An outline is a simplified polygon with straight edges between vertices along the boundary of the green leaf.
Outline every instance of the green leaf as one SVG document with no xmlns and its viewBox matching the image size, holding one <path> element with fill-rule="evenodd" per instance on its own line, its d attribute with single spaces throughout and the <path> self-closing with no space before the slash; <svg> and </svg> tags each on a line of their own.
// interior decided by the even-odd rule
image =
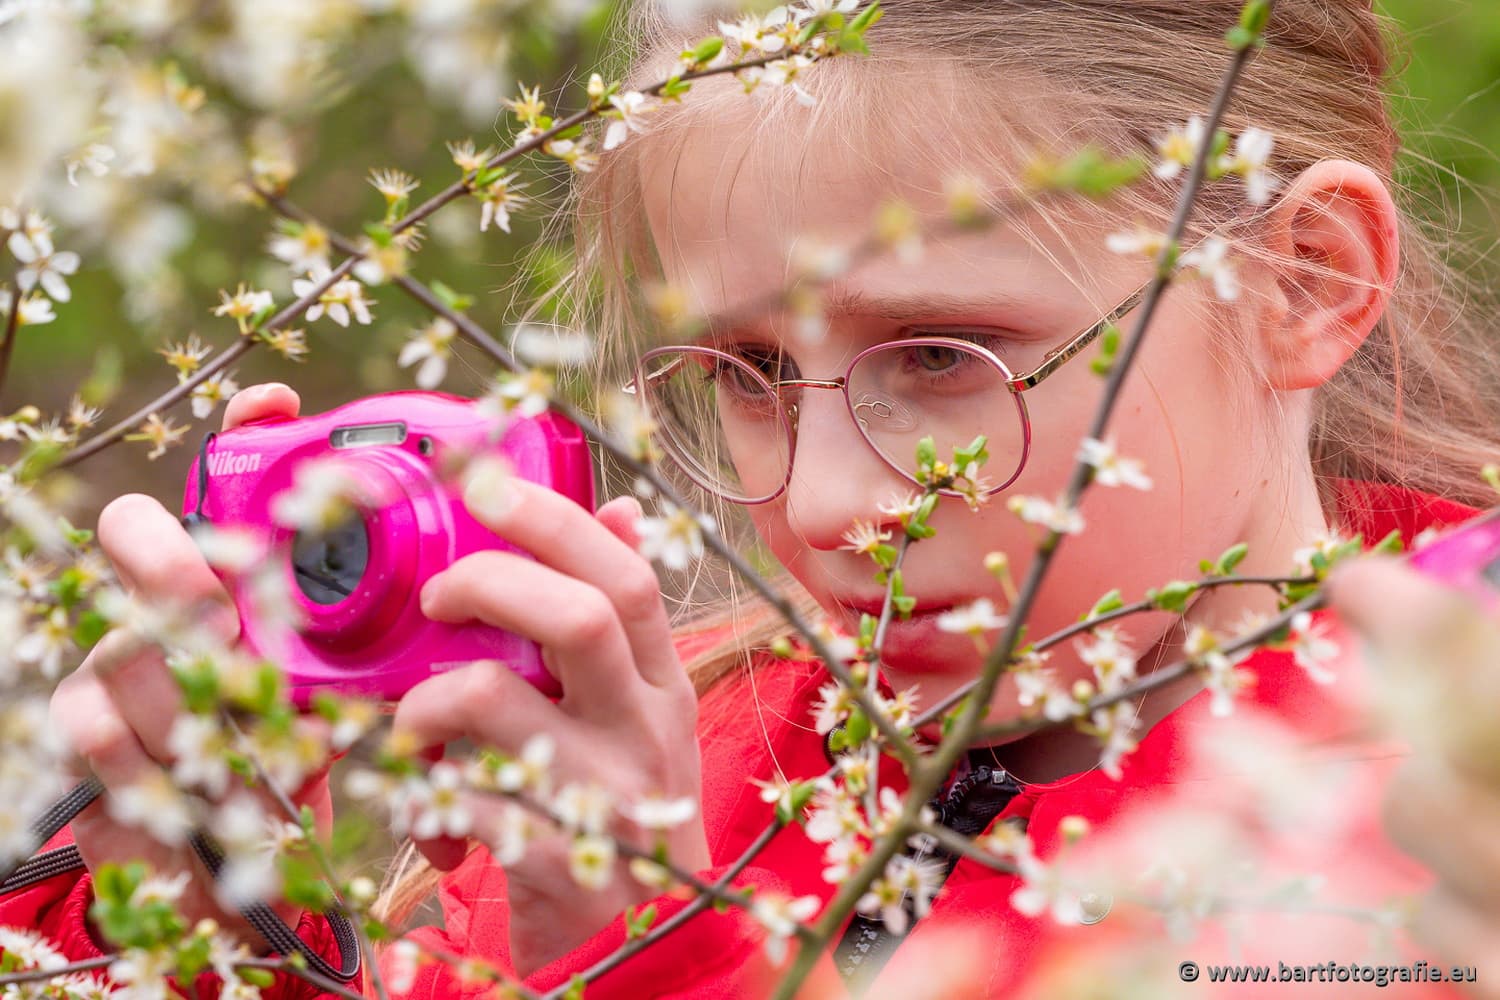
<svg viewBox="0 0 1500 1000">
<path fill-rule="evenodd" d="M 845 726 L 844 733 L 847 744 L 851 747 L 856 747 L 865 743 L 871 736 L 873 727 L 869 719 L 860 708 L 854 708 Z"/>
<path fill-rule="evenodd" d="M 1168 611 L 1181 612 L 1185 607 L 1187 600 L 1200 589 L 1197 582 L 1178 580 L 1170 582 L 1161 588 L 1148 590 L 1146 597 L 1154 607 Z"/>
<path fill-rule="evenodd" d="M 650 904 L 642 908 L 628 908 L 625 912 L 626 939 L 631 940 L 645 936 L 650 930 L 656 918 L 658 910 L 656 904 Z"/>
<path fill-rule="evenodd" d="M 1248 0 L 1241 13 L 1239 27 L 1252 34 L 1257 36 L 1263 33 L 1268 24 L 1271 13 L 1271 6 L 1268 0 Z"/>
<path fill-rule="evenodd" d="M 706 63 L 717 57 L 724 48 L 724 39 L 720 36 L 710 36 L 699 42 L 692 51 L 692 57 L 695 62 Z"/>
<path fill-rule="evenodd" d="M 564 1000 L 583 1000 L 587 983 L 585 979 L 579 974 L 575 973 L 571 979 L 568 988 L 563 995 Z"/>
<path fill-rule="evenodd" d="M 368 222 L 363 225 L 363 230 L 372 240 L 375 244 L 381 247 L 388 247 L 392 244 L 393 236 L 390 230 L 385 224 Z"/>
<path fill-rule="evenodd" d="M 1373 546 L 1371 551 L 1386 554 L 1401 554 L 1405 548 L 1404 541 L 1399 529 L 1394 529 Z"/>
<path fill-rule="evenodd" d="M 877 0 L 876 0 L 857 14 L 849 23 L 848 30 L 855 33 L 861 33 L 880 19 L 884 13 Z"/>
<path fill-rule="evenodd" d="M 690 79 L 685 80 L 678 76 L 674 76 L 664 83 L 658 92 L 663 101 L 680 102 L 681 96 L 689 92 L 693 87 L 694 81 Z"/>
<path fill-rule="evenodd" d="M 471 308 L 474 302 L 473 297 L 456 291 L 441 281 L 435 280 L 429 285 L 433 292 L 452 310 L 461 312 Z"/>
<path fill-rule="evenodd" d="M 1232 574 L 1234 570 L 1248 554 L 1248 544 L 1240 543 L 1229 548 L 1220 556 L 1214 569 L 1215 574 L 1221 576 L 1227 576 Z"/>
<path fill-rule="evenodd" d="M 929 435 L 923 437 L 918 444 L 916 454 L 917 463 L 919 467 L 929 467 L 935 464 L 937 457 L 934 438 Z"/>
<path fill-rule="evenodd" d="M 272 970 L 252 967 L 241 967 L 236 971 L 240 978 L 252 985 L 264 989 L 268 989 L 275 985 L 275 977 Z"/>
<path fill-rule="evenodd" d="M 72 635 L 76 645 L 85 650 L 92 648 L 108 631 L 110 627 L 110 622 L 104 615 L 90 608 L 82 613 L 75 624 Z"/>
<path fill-rule="evenodd" d="M 1116 588 L 1102 596 L 1088 612 L 1078 620 L 1083 621 L 1099 617 L 1123 606 L 1123 602 L 1120 589 Z"/>
</svg>

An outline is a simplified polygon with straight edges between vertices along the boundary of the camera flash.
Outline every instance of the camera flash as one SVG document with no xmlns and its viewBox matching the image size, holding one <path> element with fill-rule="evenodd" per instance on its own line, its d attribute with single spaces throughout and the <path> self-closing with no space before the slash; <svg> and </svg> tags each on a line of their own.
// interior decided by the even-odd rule
<svg viewBox="0 0 1500 1000">
<path fill-rule="evenodd" d="M 337 449 L 400 444 L 405 440 L 406 426 L 404 422 L 362 425 L 337 428 L 330 433 L 330 447 Z"/>
</svg>

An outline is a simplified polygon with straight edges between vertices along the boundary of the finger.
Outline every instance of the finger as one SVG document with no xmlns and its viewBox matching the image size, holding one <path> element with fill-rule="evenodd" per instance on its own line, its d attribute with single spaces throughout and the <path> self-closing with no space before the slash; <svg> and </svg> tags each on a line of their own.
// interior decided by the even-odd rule
<svg viewBox="0 0 1500 1000">
<path fill-rule="evenodd" d="M 636 529 L 636 523 L 645 513 L 636 497 L 626 495 L 615 498 L 597 509 L 594 517 L 613 534 L 634 551 L 638 548 L 640 537 Z"/>
<path fill-rule="evenodd" d="M 535 557 L 540 563 L 596 587 L 613 603 L 624 626 L 638 671 L 652 684 L 665 685 L 679 680 L 682 674 L 656 575 L 649 562 L 618 532 L 568 498 L 541 485 L 514 476 L 504 481 L 505 499 L 499 503 L 489 491 L 500 487 L 484 478 L 472 479 L 465 493 L 465 504 L 481 523 Z M 611 509 L 606 519 L 620 529 L 626 513 L 618 507 Z"/>
<path fill-rule="evenodd" d="M 1500 932 L 1493 917 L 1474 910 L 1461 899 L 1439 888 L 1423 899 L 1413 926 L 1416 938 L 1425 945 L 1433 948 L 1448 961 L 1459 967 L 1476 969 L 1475 982 L 1466 985 L 1466 995 L 1491 1000 L 1500 1000 L 1500 992 L 1494 974 L 1497 968 L 1492 957 L 1500 953 Z"/>
<path fill-rule="evenodd" d="M 586 714 L 597 710 L 616 715 L 629 701 L 629 690 L 640 682 L 625 629 L 615 605 L 597 588 L 518 554 L 494 549 L 471 553 L 428 580 L 421 592 L 421 609 L 430 619 L 448 622 L 478 621 L 520 634 L 542 645 L 563 688 L 565 701 L 580 706 Z"/>
<path fill-rule="evenodd" d="M 1394 779 L 1384 805 L 1384 823 L 1393 843 L 1431 869 L 1445 884 L 1448 891 L 1466 899 L 1470 905 L 1500 918 L 1500 840 L 1494 832 L 1500 828 L 1500 796 L 1495 789 L 1478 784 L 1457 771 L 1431 759 L 1419 758 L 1406 763 Z"/>
<path fill-rule="evenodd" d="M 217 607 L 204 616 L 204 621 L 228 642 L 239 635 L 238 619 L 229 593 L 219 581 L 178 519 L 152 497 L 129 493 L 110 502 L 99 515 L 98 541 L 127 589 L 151 602 L 170 601 L 185 609 L 206 600 Z"/>
<path fill-rule="evenodd" d="M 556 731 L 567 727 L 568 718 L 539 691 L 497 661 L 485 659 L 424 680 L 406 693 L 398 703 L 392 725 L 391 742 L 397 746 L 426 747 L 439 746 L 461 739 L 515 754 L 533 735 L 544 731 L 553 734 L 559 747 L 568 742 Z"/>
<path fill-rule="evenodd" d="M 50 714 L 52 722 L 76 754 L 107 788 L 116 789 L 130 785 L 155 766 L 133 730 L 118 714 L 109 695 L 94 677 L 80 670 L 59 687 L 51 703 Z"/>
<path fill-rule="evenodd" d="M 234 394 L 227 403 L 223 420 L 223 430 L 228 431 L 251 421 L 272 416 L 297 417 L 300 407 L 300 398 L 296 392 L 283 383 L 271 382 L 248 387 Z"/>
<path fill-rule="evenodd" d="M 1341 617 L 1371 639 L 1394 649 L 1403 649 L 1429 634 L 1440 634 L 1465 624 L 1479 615 L 1479 608 L 1460 592 L 1439 583 L 1395 559 L 1370 557 L 1351 560 L 1337 566 L 1326 581 L 1325 590 Z"/>
<path fill-rule="evenodd" d="M 128 629 L 115 629 L 103 637 L 88 657 L 91 670 L 99 686 L 111 701 L 114 712 L 132 731 L 147 754 L 158 763 L 170 764 L 174 758 L 169 746 L 172 723 L 182 710 L 181 690 L 166 664 L 160 648 L 145 641 Z"/>
</svg>

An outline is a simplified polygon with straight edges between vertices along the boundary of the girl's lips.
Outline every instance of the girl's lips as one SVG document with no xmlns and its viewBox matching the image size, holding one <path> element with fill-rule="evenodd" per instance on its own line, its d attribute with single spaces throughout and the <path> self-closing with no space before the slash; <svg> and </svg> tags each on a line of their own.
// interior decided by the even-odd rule
<svg viewBox="0 0 1500 1000">
<path fill-rule="evenodd" d="M 842 607 L 860 613 L 866 613 L 878 618 L 884 608 L 884 596 L 876 598 L 834 598 L 835 602 Z M 928 600 L 918 602 L 912 612 L 912 617 L 950 610 L 954 607 L 953 602 Z M 893 622 L 899 618 L 893 610 Z"/>
</svg>

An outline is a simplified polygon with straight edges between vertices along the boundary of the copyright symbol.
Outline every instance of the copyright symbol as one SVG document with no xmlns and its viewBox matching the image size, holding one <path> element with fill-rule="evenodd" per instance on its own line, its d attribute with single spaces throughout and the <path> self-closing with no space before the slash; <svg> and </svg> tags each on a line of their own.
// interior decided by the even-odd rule
<svg viewBox="0 0 1500 1000">
<path fill-rule="evenodd" d="M 1178 969 L 1180 979 L 1184 982 L 1195 982 L 1199 977 L 1200 971 L 1197 963 L 1190 961 L 1181 962 Z"/>
</svg>

